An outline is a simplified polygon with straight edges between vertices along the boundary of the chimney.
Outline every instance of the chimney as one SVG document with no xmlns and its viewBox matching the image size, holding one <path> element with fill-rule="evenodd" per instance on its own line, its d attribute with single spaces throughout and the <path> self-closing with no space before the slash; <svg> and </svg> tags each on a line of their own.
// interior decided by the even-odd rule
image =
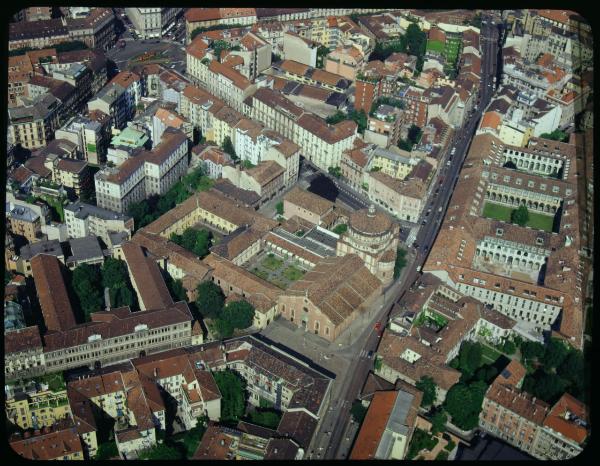
<svg viewBox="0 0 600 466">
<path fill-rule="evenodd" d="M 157 378 L 158 376 L 158 369 L 156 366 L 154 369 L 154 377 Z"/>
</svg>

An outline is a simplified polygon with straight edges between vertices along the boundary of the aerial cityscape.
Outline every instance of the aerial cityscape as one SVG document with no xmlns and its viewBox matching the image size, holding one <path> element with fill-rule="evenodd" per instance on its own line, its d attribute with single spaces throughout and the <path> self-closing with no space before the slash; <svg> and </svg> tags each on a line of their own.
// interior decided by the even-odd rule
<svg viewBox="0 0 600 466">
<path fill-rule="evenodd" d="M 38 6 L 21 9 L 8 19 L 8 81 L 4 327 L 5 424 L 10 458 L 36 460 L 390 460 L 566 460 L 587 452 L 591 439 L 590 421 L 594 219 L 593 154 L 593 39 L 591 24 L 576 11 L 542 9 L 503 10 L 323 8 L 129 8 Z"/>
</svg>

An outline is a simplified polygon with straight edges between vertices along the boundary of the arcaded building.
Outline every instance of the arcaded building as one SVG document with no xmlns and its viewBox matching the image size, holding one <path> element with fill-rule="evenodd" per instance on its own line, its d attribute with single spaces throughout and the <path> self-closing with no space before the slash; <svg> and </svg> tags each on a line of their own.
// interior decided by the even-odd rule
<svg viewBox="0 0 600 466">
<path fill-rule="evenodd" d="M 358 255 L 363 261 L 368 270 L 380 280 L 384 286 L 390 283 L 393 279 L 394 267 L 398 242 L 399 226 L 385 213 L 377 211 L 372 204 L 368 209 L 359 210 L 350 216 L 348 224 L 348 229 L 340 238 L 337 244 L 336 255 L 343 256 L 350 253 Z"/>
</svg>

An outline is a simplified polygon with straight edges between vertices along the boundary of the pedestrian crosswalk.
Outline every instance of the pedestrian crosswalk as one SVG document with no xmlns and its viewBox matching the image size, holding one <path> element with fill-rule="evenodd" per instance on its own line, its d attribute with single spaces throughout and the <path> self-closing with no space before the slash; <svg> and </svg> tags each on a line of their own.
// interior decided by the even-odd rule
<svg viewBox="0 0 600 466">
<path fill-rule="evenodd" d="M 370 358 L 369 353 L 370 352 L 364 349 L 361 352 L 359 357 L 362 358 Z"/>
<path fill-rule="evenodd" d="M 412 245 L 412 244 L 415 240 L 417 236 L 418 230 L 418 226 L 413 226 L 415 227 L 412 227 L 410 232 L 407 238 L 406 243 L 408 245 Z"/>
</svg>

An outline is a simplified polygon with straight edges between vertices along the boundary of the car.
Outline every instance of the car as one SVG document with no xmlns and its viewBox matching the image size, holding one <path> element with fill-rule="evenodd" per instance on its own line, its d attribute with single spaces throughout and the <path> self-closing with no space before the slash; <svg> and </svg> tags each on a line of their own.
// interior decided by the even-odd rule
<svg viewBox="0 0 600 466">
<path fill-rule="evenodd" d="M 437 188 L 435 191 L 435 193 L 436 195 L 440 193 L 439 192 L 440 188 Z"/>
<path fill-rule="evenodd" d="M 427 211 L 425 215 L 426 216 L 428 216 L 430 214 L 431 210 L 431 209 Z"/>
<path fill-rule="evenodd" d="M 413 242 L 412 246 L 414 247 L 412 248 L 418 249 L 419 247 L 418 243 L 416 242 L 417 241 Z"/>
<path fill-rule="evenodd" d="M 373 355 L 373 351 L 369 351 L 367 355 L 367 358 L 370 359 Z"/>
<path fill-rule="evenodd" d="M 448 167 L 451 166 L 451 159 L 447 161 L 446 164 Z"/>
<path fill-rule="evenodd" d="M 424 251 L 427 252 L 429 248 L 430 247 L 426 245 L 424 248 Z"/>
<path fill-rule="evenodd" d="M 172 69 L 174 69 L 176 65 L 174 64 L 169 67 Z"/>
<path fill-rule="evenodd" d="M 454 155 L 456 151 L 456 147 L 454 147 L 451 152 L 451 155 Z M 462 135 L 461 138 L 462 140 Z"/>
</svg>

